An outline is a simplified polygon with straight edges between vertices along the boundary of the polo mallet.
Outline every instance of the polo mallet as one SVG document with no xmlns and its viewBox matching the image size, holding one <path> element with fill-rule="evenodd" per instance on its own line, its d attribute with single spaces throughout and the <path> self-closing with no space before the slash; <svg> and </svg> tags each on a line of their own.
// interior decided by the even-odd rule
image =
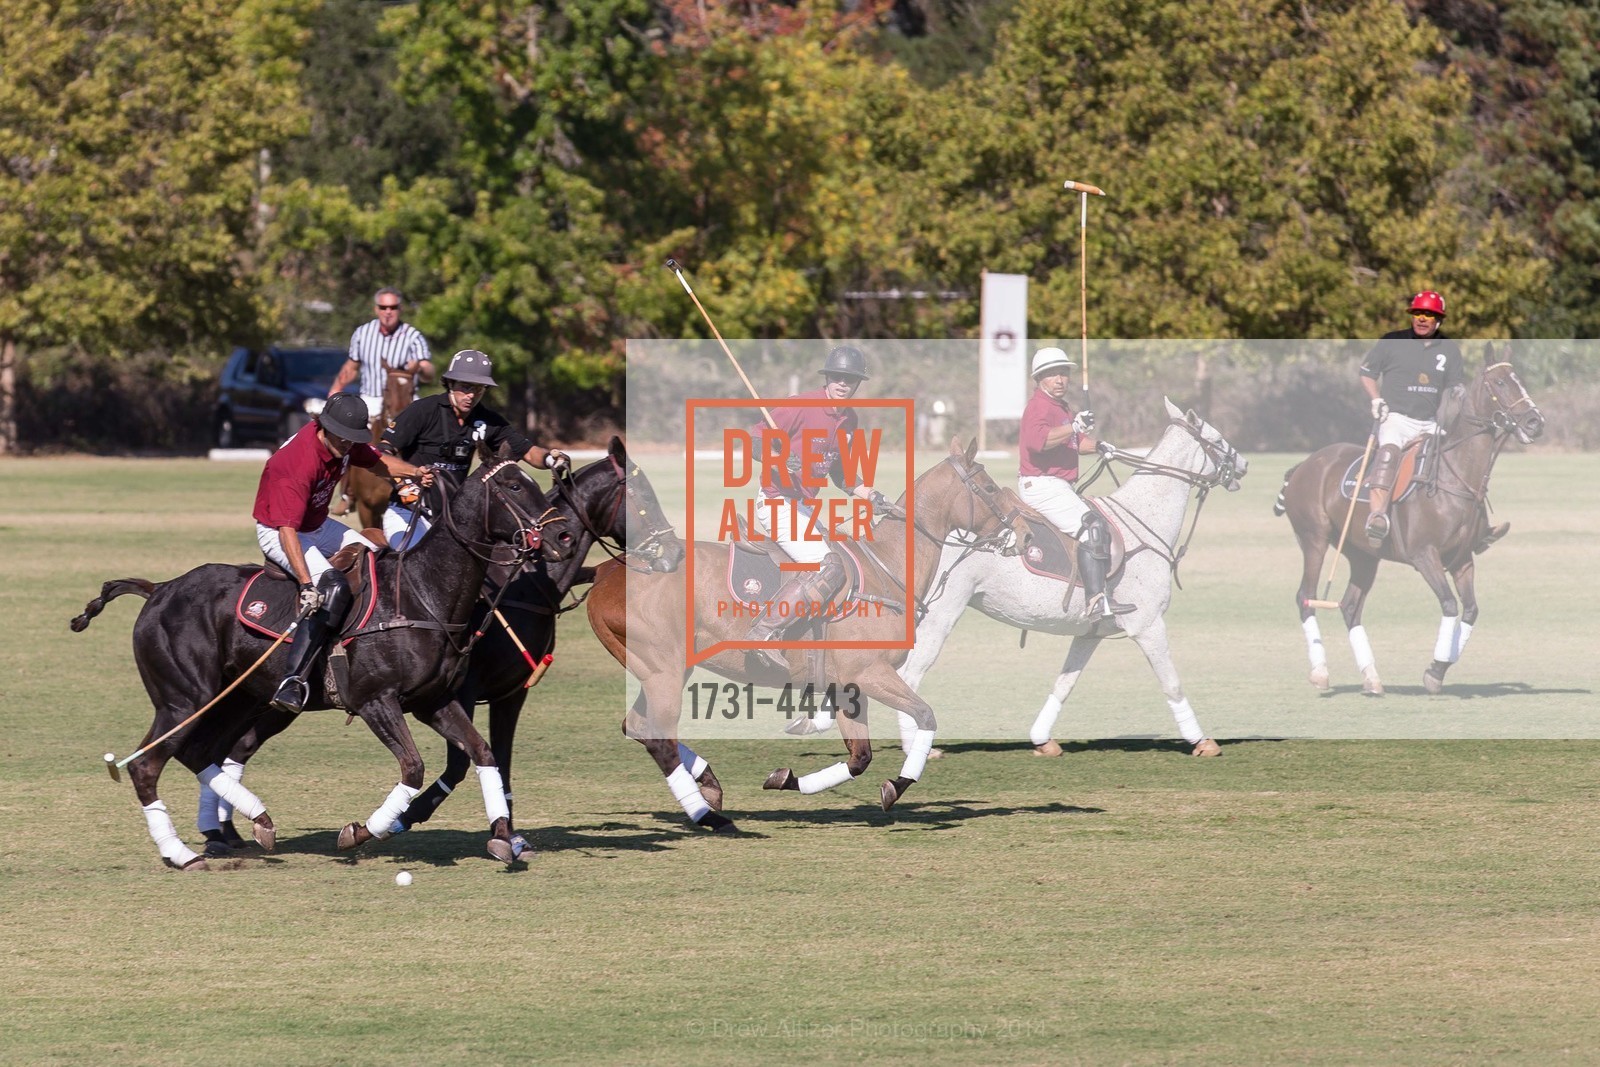
<svg viewBox="0 0 1600 1067">
<path fill-rule="evenodd" d="M 1307 606 L 1317 609 L 1336 609 L 1340 607 L 1339 602 L 1328 600 L 1331 590 L 1331 582 L 1347 536 L 1366 471 L 1376 438 L 1376 426 L 1368 439 L 1357 475 L 1336 551 L 1331 560 L 1325 580 L 1324 595 L 1323 599 L 1306 601 Z"/>
<path fill-rule="evenodd" d="M 1064 182 L 1064 189 L 1080 192 L 1080 309 L 1081 331 L 1081 379 L 1085 402 L 1084 406 L 1088 408 L 1089 379 L 1088 370 L 1086 276 L 1087 272 L 1086 244 L 1087 204 L 1089 195 L 1104 197 L 1106 193 L 1095 185 L 1068 180 Z"/>
<path fill-rule="evenodd" d="M 676 276 L 705 320 L 752 397 L 759 400 L 760 395 L 745 373 L 684 276 L 680 266 L 674 258 L 667 258 L 666 265 Z M 776 423 L 765 407 L 761 405 L 760 410 L 769 427 L 776 430 Z"/>
<path fill-rule="evenodd" d="M 103 757 L 108 772 L 113 781 L 120 782 L 120 771 L 129 764 L 188 726 L 231 692 L 265 662 L 274 650 L 291 636 L 301 623 L 314 609 L 309 609 L 301 612 L 287 629 L 275 639 L 256 661 L 208 703 L 160 737 L 120 760 L 111 752 L 105 753 Z"/>
<path fill-rule="evenodd" d="M 539 672 L 539 662 L 534 659 L 509 622 L 503 615 L 497 607 L 493 612 L 494 618 L 500 623 L 530 667 L 530 677 L 524 688 L 530 688 L 535 682 L 535 672 Z"/>
</svg>

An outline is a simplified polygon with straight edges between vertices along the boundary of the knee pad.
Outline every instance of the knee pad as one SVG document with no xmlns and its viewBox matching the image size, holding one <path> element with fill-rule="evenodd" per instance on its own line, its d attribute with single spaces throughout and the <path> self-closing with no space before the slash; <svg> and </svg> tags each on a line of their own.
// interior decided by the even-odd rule
<svg viewBox="0 0 1600 1067">
<path fill-rule="evenodd" d="M 324 602 L 323 609 L 331 620 L 336 623 L 342 620 L 353 602 L 353 595 L 345 575 L 336 569 L 329 569 L 318 580 L 318 590 L 323 596 Z"/>
<path fill-rule="evenodd" d="M 1096 558 L 1105 559 L 1109 553 L 1110 537 L 1103 516 L 1091 509 L 1085 516 L 1080 527 L 1079 538 L 1080 545 Z"/>
</svg>

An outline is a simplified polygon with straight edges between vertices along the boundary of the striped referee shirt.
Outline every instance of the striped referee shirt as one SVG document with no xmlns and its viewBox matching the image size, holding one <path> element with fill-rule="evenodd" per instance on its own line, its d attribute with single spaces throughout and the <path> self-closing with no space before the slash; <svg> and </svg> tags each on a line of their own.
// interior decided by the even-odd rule
<svg viewBox="0 0 1600 1067">
<path fill-rule="evenodd" d="M 385 388 L 385 368 L 403 368 L 413 360 L 431 360 L 431 352 L 423 334 L 409 323 L 402 323 L 388 336 L 382 335 L 377 318 L 357 327 L 352 334 L 348 351 L 349 359 L 359 364 L 359 392 L 371 396 L 382 396 Z"/>
</svg>

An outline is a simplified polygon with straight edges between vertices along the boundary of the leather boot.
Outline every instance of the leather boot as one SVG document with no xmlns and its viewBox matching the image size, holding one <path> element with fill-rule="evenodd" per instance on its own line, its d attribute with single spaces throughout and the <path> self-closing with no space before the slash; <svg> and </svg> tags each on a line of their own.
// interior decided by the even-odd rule
<svg viewBox="0 0 1600 1067">
<path fill-rule="evenodd" d="M 317 587 L 323 598 L 323 605 L 303 620 L 291 645 L 292 656 L 290 670 L 280 684 L 271 701 L 272 707 L 295 714 L 302 712 L 310 698 L 309 680 L 311 671 L 330 632 L 337 634 L 353 601 L 353 595 L 343 574 L 335 570 L 328 570 L 319 579 Z"/>
<path fill-rule="evenodd" d="M 1390 533 L 1390 522 L 1386 513 L 1389 501 L 1389 494 L 1393 488 L 1398 471 L 1400 451 L 1396 446 L 1386 445 L 1378 448 L 1368 479 L 1369 495 L 1369 515 L 1365 527 L 1365 533 L 1375 547 L 1381 544 Z"/>
<path fill-rule="evenodd" d="M 1135 611 L 1135 606 L 1113 601 L 1105 589 L 1110 558 L 1110 534 L 1098 512 L 1091 512 L 1084 520 L 1080 529 L 1077 553 L 1079 576 L 1085 591 L 1086 613 L 1091 616 L 1112 618 Z"/>
<path fill-rule="evenodd" d="M 817 602 L 827 604 L 844 588 L 846 575 L 843 563 L 838 556 L 830 552 L 823 560 L 817 572 L 796 572 L 771 598 L 772 604 L 787 602 L 791 604 Z M 759 617 L 743 639 L 750 641 L 770 641 L 783 639 L 792 628 L 809 621 L 809 616 L 782 617 L 774 610 Z M 748 666 L 753 670 L 768 670 L 788 673 L 789 667 L 781 649 L 751 649 L 746 652 Z"/>
</svg>

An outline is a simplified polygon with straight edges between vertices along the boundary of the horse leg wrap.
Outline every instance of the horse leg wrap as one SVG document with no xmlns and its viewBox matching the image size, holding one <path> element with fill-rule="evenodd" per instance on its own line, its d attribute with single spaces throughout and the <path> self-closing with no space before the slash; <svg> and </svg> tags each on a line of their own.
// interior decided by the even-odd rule
<svg viewBox="0 0 1600 1067">
<path fill-rule="evenodd" d="M 381 840 L 391 836 L 395 824 L 421 790 L 398 782 L 380 807 L 376 809 L 366 824 L 368 831 L 377 839 Z"/>
<path fill-rule="evenodd" d="M 197 776 L 203 786 L 209 789 L 232 805 L 236 811 L 252 821 L 267 811 L 264 803 L 249 790 L 213 764 L 201 771 Z"/>
<path fill-rule="evenodd" d="M 1375 656 L 1364 626 L 1359 625 L 1350 629 L 1348 635 L 1350 644 L 1357 667 L 1364 674 L 1375 667 Z"/>
<path fill-rule="evenodd" d="M 1204 739 L 1204 732 L 1199 726 L 1194 712 L 1186 697 L 1175 701 L 1168 701 L 1179 731 L 1184 740 L 1192 745 Z"/>
<path fill-rule="evenodd" d="M 798 781 L 799 791 L 803 794 L 814 794 L 831 789 L 852 779 L 848 764 L 844 762 L 840 762 L 826 768 L 800 777 Z"/>
<path fill-rule="evenodd" d="M 1327 660 L 1326 652 L 1317 618 L 1314 614 L 1301 621 L 1304 633 L 1311 665 L 1314 668 L 1326 666 Z"/>
<path fill-rule="evenodd" d="M 1045 701 L 1030 730 L 1030 742 L 1036 746 L 1045 744 L 1052 738 L 1055 725 L 1063 706 L 1062 700 L 1053 693 Z"/>
<path fill-rule="evenodd" d="M 1442 616 L 1433 658 L 1442 663 L 1453 663 L 1457 662 L 1468 641 L 1472 628 L 1472 624 L 1461 621 L 1459 617 Z"/>
<path fill-rule="evenodd" d="M 901 770 L 900 777 L 913 781 L 918 781 L 923 772 L 934 741 L 935 732 L 931 730 L 917 729 L 915 733 Z"/>
<path fill-rule="evenodd" d="M 503 818 L 509 820 L 510 813 L 504 790 L 503 780 L 497 766 L 474 766 L 483 796 L 489 824 L 491 828 L 497 820 Z"/>
<path fill-rule="evenodd" d="M 692 821 L 698 824 L 712 809 L 702 794 L 697 783 L 687 767 L 681 765 L 666 776 L 667 783 L 674 797 Z"/>
<path fill-rule="evenodd" d="M 179 837 L 169 816 L 164 802 L 159 799 L 142 808 L 149 832 L 163 858 L 176 866 L 182 867 L 197 858 L 197 854 L 186 847 Z"/>
<path fill-rule="evenodd" d="M 896 710 L 897 722 L 900 735 L 902 751 L 909 753 L 913 745 L 917 727 L 915 718 L 906 712 Z"/>
<path fill-rule="evenodd" d="M 679 759 L 683 766 L 687 767 L 689 775 L 692 779 L 698 780 L 708 768 L 708 762 L 687 746 L 680 742 L 678 746 Z"/>
<path fill-rule="evenodd" d="M 215 792 L 202 782 L 200 788 L 196 823 L 196 827 L 202 834 L 220 831 L 224 816 L 220 813 L 224 805 Z"/>
</svg>

